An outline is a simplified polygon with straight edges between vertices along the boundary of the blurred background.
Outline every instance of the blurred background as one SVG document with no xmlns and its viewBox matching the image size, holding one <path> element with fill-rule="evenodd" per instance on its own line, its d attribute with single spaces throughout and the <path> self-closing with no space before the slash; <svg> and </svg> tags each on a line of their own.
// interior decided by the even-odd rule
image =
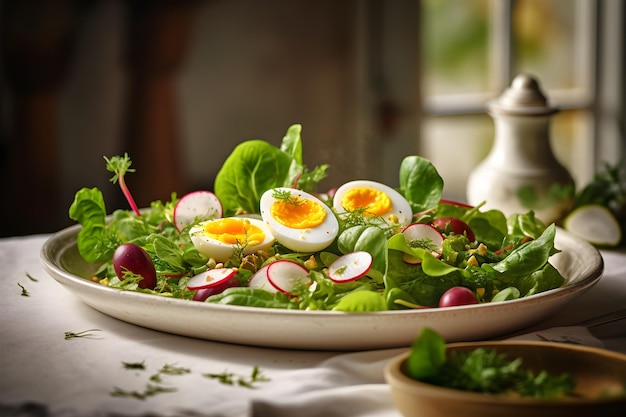
<svg viewBox="0 0 626 417">
<path fill-rule="evenodd" d="M 444 178 L 446 198 L 464 201 L 467 174 L 488 154 L 493 138 L 493 121 L 486 113 L 486 102 L 500 94 L 520 71 L 535 74 L 551 101 L 561 108 L 551 124 L 553 151 L 582 188 L 604 163 L 616 163 L 624 159 L 624 54 L 625 8 L 622 0 L 144 0 L 5 0 L 1 3 L 0 120 L 1 236 L 52 232 L 73 223 L 66 215 L 74 194 L 81 187 L 99 187 L 104 193 L 108 211 L 127 206 L 117 185 L 110 183 L 103 156 L 129 154 L 136 170 L 125 179 L 140 207 L 196 189 L 210 189 L 221 164 L 240 141 L 262 138 L 278 146 L 289 125 L 302 123 L 305 161 L 309 167 L 330 163 L 329 176 L 321 185 L 322 190 L 356 178 L 375 179 L 396 187 L 400 160 L 408 154 L 419 154 L 433 161 Z"/>
</svg>

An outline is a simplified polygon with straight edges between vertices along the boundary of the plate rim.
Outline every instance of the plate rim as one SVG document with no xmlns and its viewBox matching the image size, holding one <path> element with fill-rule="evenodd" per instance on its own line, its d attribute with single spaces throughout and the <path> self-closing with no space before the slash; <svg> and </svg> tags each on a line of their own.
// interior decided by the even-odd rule
<svg viewBox="0 0 626 417">
<path fill-rule="evenodd" d="M 599 282 L 604 271 L 604 261 L 599 250 L 587 242 L 558 227 L 557 236 L 572 241 L 572 245 L 584 247 L 586 255 L 593 255 L 594 264 L 591 268 L 590 273 L 580 279 L 561 287 L 519 299 L 500 302 L 440 308 L 429 308 L 413 310 L 393 310 L 373 312 L 344 312 L 324 310 L 299 310 L 227 305 L 197 302 L 169 297 L 117 289 L 101 285 L 63 269 L 59 261 L 63 253 L 76 244 L 77 233 L 83 228 L 79 223 L 56 232 L 46 239 L 40 250 L 40 259 L 45 269 L 52 278 L 64 286 L 71 287 L 71 292 L 85 303 L 105 314 L 126 322 L 141 326 L 142 324 L 126 320 L 95 307 L 82 296 L 76 293 L 75 288 L 80 288 L 114 297 L 124 297 L 146 303 L 157 300 L 174 308 L 186 311 L 233 313 L 267 317 L 304 317 L 329 320 L 345 320 L 346 316 L 357 316 L 361 319 L 417 318 L 428 319 L 434 316 L 439 318 L 464 314 L 479 314 L 487 309 L 496 312 L 512 309 L 520 303 L 539 302 L 544 299 L 565 302 L 574 296 L 584 293 Z M 519 330 L 519 328 L 514 328 L 509 331 Z M 210 338 L 204 339 L 222 341 Z"/>
</svg>

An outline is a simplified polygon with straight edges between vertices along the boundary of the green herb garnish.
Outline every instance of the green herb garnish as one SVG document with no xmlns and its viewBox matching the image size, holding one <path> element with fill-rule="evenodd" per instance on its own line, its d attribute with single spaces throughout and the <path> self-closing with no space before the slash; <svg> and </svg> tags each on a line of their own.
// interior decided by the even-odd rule
<svg viewBox="0 0 626 417">
<path fill-rule="evenodd" d="M 64 334 L 66 340 L 74 338 L 85 337 L 92 336 L 91 332 L 98 331 L 100 331 L 100 329 L 90 329 L 78 332 L 65 331 Z"/>
<path fill-rule="evenodd" d="M 21 289 L 21 296 L 25 296 L 26 297 L 30 296 L 30 293 L 28 291 L 22 284 L 18 283 L 17 284 Z"/>
<path fill-rule="evenodd" d="M 160 374 L 173 375 L 181 375 L 186 374 L 191 372 L 192 371 L 188 368 L 180 367 L 173 365 L 169 364 L 165 364 L 159 371 Z"/>
<path fill-rule="evenodd" d="M 436 385 L 460 390 L 493 394 L 509 394 L 542 399 L 554 399 L 573 395 L 575 387 L 575 381 L 569 374 L 551 375 L 546 370 L 536 373 L 522 368 L 522 358 L 511 359 L 493 349 L 477 348 L 467 352 L 460 352 L 454 351 L 447 355 L 445 339 L 431 329 L 425 327 L 413 344 L 406 365 L 406 372 L 411 378 Z"/>
<path fill-rule="evenodd" d="M 281 202 L 288 204 L 295 205 L 299 205 L 304 204 L 305 200 L 300 198 L 297 196 L 292 195 L 291 191 L 287 190 L 277 189 L 272 192 L 272 197 Z"/>
<path fill-rule="evenodd" d="M 227 385 L 236 385 L 247 388 L 255 388 L 255 384 L 261 382 L 266 382 L 270 380 L 261 373 L 259 366 L 254 366 L 251 373 L 249 377 L 242 376 L 234 374 L 229 372 L 217 373 L 207 373 L 202 375 L 205 377 L 218 380 L 221 383 Z"/>
<path fill-rule="evenodd" d="M 145 364 L 142 360 L 142 362 L 136 362 L 132 363 L 122 362 L 124 369 L 143 370 L 145 370 Z"/>
<path fill-rule="evenodd" d="M 141 214 L 125 182 L 124 177 L 127 172 L 134 172 L 135 170 L 130 168 L 132 162 L 126 152 L 123 157 L 115 156 L 109 159 L 105 156 L 104 158 L 107 164 L 106 169 L 115 174 L 110 180 L 114 184 L 119 182 L 120 187 L 127 201 L 136 215 L 141 217 Z"/>
<path fill-rule="evenodd" d="M 118 387 L 114 387 L 114 388 L 110 395 L 114 397 L 128 397 L 137 399 L 144 400 L 149 397 L 154 396 L 161 393 L 169 393 L 178 391 L 173 387 L 165 387 L 158 385 L 151 384 L 147 384 L 146 389 L 142 392 L 136 391 L 134 390 L 130 391 L 122 389 Z"/>
</svg>

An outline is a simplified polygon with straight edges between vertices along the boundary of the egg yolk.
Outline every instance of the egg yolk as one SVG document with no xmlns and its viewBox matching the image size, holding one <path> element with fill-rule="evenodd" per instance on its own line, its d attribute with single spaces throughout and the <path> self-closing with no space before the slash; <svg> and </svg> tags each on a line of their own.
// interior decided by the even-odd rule
<svg viewBox="0 0 626 417">
<path fill-rule="evenodd" d="M 316 227 L 323 223 L 326 217 L 326 211 L 322 205 L 314 201 L 293 196 L 286 200 L 277 200 L 271 205 L 270 212 L 271 216 L 279 223 L 287 227 L 295 229 L 304 229 Z"/>
<path fill-rule="evenodd" d="M 265 233 L 258 227 L 253 225 L 246 219 L 225 218 L 219 220 L 207 223 L 204 228 L 205 234 L 210 238 L 229 245 L 240 244 L 245 244 L 253 246 L 260 244 L 265 240 Z"/>
<path fill-rule="evenodd" d="M 372 217 L 384 215 L 390 211 L 392 207 L 392 203 L 388 195 L 385 193 L 376 189 L 367 187 L 360 187 L 348 190 L 342 197 L 341 202 L 343 208 L 350 212 L 359 210 L 363 210 L 363 215 Z"/>
</svg>

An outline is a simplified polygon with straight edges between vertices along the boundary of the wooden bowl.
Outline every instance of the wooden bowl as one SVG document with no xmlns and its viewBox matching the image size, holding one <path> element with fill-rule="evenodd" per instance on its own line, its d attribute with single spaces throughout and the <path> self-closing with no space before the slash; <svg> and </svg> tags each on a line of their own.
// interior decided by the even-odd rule
<svg viewBox="0 0 626 417">
<path fill-rule="evenodd" d="M 398 410 L 406 417 L 449 417 L 453 416 L 476 417 L 505 417 L 530 416 L 536 417 L 611 416 L 623 416 L 626 409 L 626 355 L 602 349 L 562 343 L 523 341 L 493 341 L 485 342 L 452 343 L 447 345 L 447 351 L 469 351 L 480 347 L 506 354 L 509 359 L 523 358 L 522 367 L 537 372 L 544 370 L 557 375 L 568 372 L 576 381 L 576 398 L 569 398 L 553 400 L 544 400 L 506 395 L 483 394 L 442 387 L 414 380 L 405 374 L 405 364 L 409 351 L 389 361 L 385 368 L 385 378 L 390 386 L 393 400 Z"/>
</svg>

